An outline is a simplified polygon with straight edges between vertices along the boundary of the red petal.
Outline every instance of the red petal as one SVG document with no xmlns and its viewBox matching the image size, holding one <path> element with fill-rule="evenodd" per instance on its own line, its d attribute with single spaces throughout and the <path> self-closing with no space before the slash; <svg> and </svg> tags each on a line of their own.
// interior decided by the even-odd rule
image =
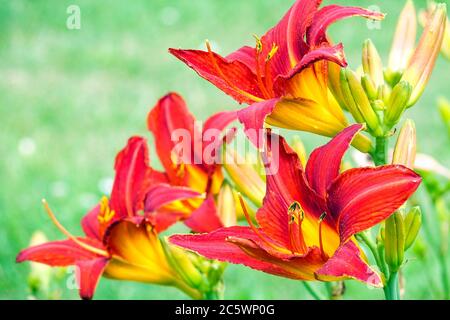
<svg viewBox="0 0 450 320">
<path fill-rule="evenodd" d="M 157 154 L 170 180 L 171 184 L 183 184 L 182 179 L 178 174 L 173 157 L 173 153 L 179 143 L 183 143 L 189 150 L 183 150 L 180 161 L 184 163 L 191 164 L 195 163 L 194 158 L 202 155 L 195 155 L 200 153 L 202 145 L 199 144 L 200 150 L 194 147 L 194 140 L 201 140 L 201 134 L 195 127 L 195 118 L 189 111 L 185 102 L 181 96 L 175 93 L 170 93 L 159 100 L 150 112 L 147 119 L 148 128 L 153 134 Z M 175 137 L 172 140 L 172 135 L 177 132 L 180 132 L 180 137 Z M 175 140 L 181 138 L 182 141 Z"/>
<path fill-rule="evenodd" d="M 317 262 L 320 257 L 312 254 L 306 258 L 298 258 L 292 262 L 288 262 L 272 257 L 265 251 L 256 246 L 255 242 L 258 238 L 249 227 L 237 227 L 223 228 L 207 234 L 193 235 L 175 235 L 170 237 L 169 241 L 174 244 L 193 251 L 210 259 L 215 259 L 236 264 L 242 264 L 248 267 L 271 274 L 297 279 L 305 279 L 305 272 L 301 269 L 308 269 L 308 273 L 312 273 L 312 270 L 317 270 Z"/>
<path fill-rule="evenodd" d="M 281 75 L 276 78 L 274 85 L 274 89 L 277 94 L 282 95 L 288 94 L 284 89 L 292 78 L 306 68 L 318 61 L 323 60 L 334 62 L 342 67 L 346 67 L 347 63 L 344 55 L 343 48 L 342 44 L 339 44 L 335 46 L 324 46 L 320 48 L 310 51 L 304 55 L 297 65 L 284 75 Z"/>
<path fill-rule="evenodd" d="M 323 0 L 297 0 L 295 3 L 276 26 L 270 30 L 262 37 L 263 49 L 262 55 L 264 58 L 272 48 L 273 43 L 278 46 L 278 50 L 271 60 L 272 73 L 274 78 L 278 75 L 287 75 L 293 67 L 298 64 L 307 50 L 304 38 L 307 29 L 310 25 L 316 12 L 322 1 Z"/>
<path fill-rule="evenodd" d="M 350 144 L 355 135 L 364 127 L 360 124 L 355 124 L 345 129 L 325 145 L 314 150 L 310 156 L 306 168 L 306 176 L 311 187 L 320 195 L 324 198 L 326 197 L 326 191 L 331 183 L 339 174 L 342 159 Z"/>
<path fill-rule="evenodd" d="M 338 249 L 335 253 L 316 273 L 319 280 L 328 281 L 336 281 L 349 278 L 361 281 L 376 287 L 382 287 L 383 285 L 380 276 L 372 269 L 368 266 L 366 262 L 362 259 L 360 250 L 353 241 L 350 241 Z"/>
<path fill-rule="evenodd" d="M 18 255 L 15 262 L 32 261 L 42 263 L 51 266 L 65 266 L 74 265 L 77 261 L 94 259 L 99 257 L 99 256 L 81 247 L 71 240 L 65 240 L 61 241 L 55 241 L 35 246 L 22 250 Z M 103 246 L 98 241 L 86 238 L 79 238 L 79 240 L 103 250 Z"/>
<path fill-rule="evenodd" d="M 255 103 L 245 108 L 238 111 L 238 117 L 240 122 L 244 125 L 245 133 L 249 139 L 253 144 L 259 148 L 262 144 L 262 141 L 264 134 L 263 128 L 266 117 L 270 115 L 273 111 L 276 105 L 279 101 L 279 99 L 271 99 L 261 102 Z"/>
<path fill-rule="evenodd" d="M 98 219 L 100 205 L 96 205 L 95 207 L 84 216 L 81 222 L 82 228 L 85 234 L 90 238 L 96 239 L 100 241 L 101 241 L 100 229 L 100 225 Z"/>
<path fill-rule="evenodd" d="M 203 126 L 203 134 L 207 131 L 211 129 L 214 129 L 219 131 L 223 131 L 230 124 L 237 119 L 237 112 L 235 111 L 222 111 L 224 112 L 219 112 L 209 117 L 205 122 Z"/>
<path fill-rule="evenodd" d="M 345 243 L 353 234 L 363 231 L 372 227 L 386 219 L 406 201 L 415 191 L 418 187 L 421 181 L 420 176 L 413 171 L 405 167 L 397 165 L 391 165 L 374 168 L 360 168 L 347 170 L 342 174 L 333 182 L 328 191 L 328 207 L 331 214 L 335 217 L 338 222 L 341 241 Z"/>
<path fill-rule="evenodd" d="M 201 196 L 201 194 L 189 188 L 185 187 L 181 187 L 173 186 L 166 184 L 160 184 L 152 187 L 147 194 L 145 202 L 145 212 L 152 212 L 157 210 L 163 206 L 178 200 L 184 200 L 192 198 L 196 198 Z"/>
<path fill-rule="evenodd" d="M 200 233 L 208 232 L 224 227 L 220 219 L 217 214 L 217 211 L 213 197 L 209 196 L 202 204 L 201 206 L 194 211 L 192 213 L 188 219 L 183 222 L 193 231 Z"/>
<path fill-rule="evenodd" d="M 263 96 L 263 95 L 258 87 L 256 75 L 253 72 L 247 65 L 237 60 L 231 61 L 217 54 L 199 50 L 191 50 L 169 49 L 172 54 L 185 63 L 194 70 L 202 77 L 207 80 L 240 103 L 251 103 Z"/>
<path fill-rule="evenodd" d="M 256 51 L 254 47 L 244 46 L 227 56 L 226 59 L 227 60 L 231 62 L 236 61 L 238 61 L 244 64 L 255 74 L 256 74 Z"/>
<path fill-rule="evenodd" d="M 150 184 L 149 178 L 151 171 L 148 165 L 148 150 L 146 140 L 141 137 L 131 137 L 126 147 L 117 155 L 116 159 L 115 168 L 116 174 L 110 200 L 111 209 L 116 212 L 116 218 L 118 218 L 135 215 L 137 211 L 143 209 L 143 200 Z"/>
<path fill-rule="evenodd" d="M 278 242 L 288 249 L 291 249 L 291 243 L 289 235 L 289 221 L 288 210 L 291 204 L 295 201 L 299 202 L 308 217 L 312 217 L 316 222 L 325 210 L 325 202 L 309 187 L 303 174 L 302 166 L 297 154 L 292 150 L 283 138 L 273 134 L 267 136 L 267 150 L 263 155 L 266 166 L 266 181 L 267 179 L 266 195 L 263 202 L 263 206 L 259 209 L 256 216 L 258 223 L 265 233 L 272 239 Z"/>
<path fill-rule="evenodd" d="M 80 288 L 79 290 L 81 298 L 86 299 L 92 299 L 93 295 L 98 283 L 101 276 L 109 260 L 106 258 L 98 258 L 96 259 L 79 261 L 76 263 L 77 269 L 76 271 L 77 281 L 79 284 Z"/>
<path fill-rule="evenodd" d="M 361 16 L 370 19 L 376 20 L 380 20 L 384 18 L 384 15 L 380 13 L 371 11 L 363 8 L 355 7 L 350 7 L 334 5 L 330 5 L 324 7 L 320 9 L 314 17 L 312 24 L 307 33 L 307 41 L 310 46 L 317 46 L 327 41 L 326 34 L 327 29 L 329 25 L 339 20 L 350 17 L 355 16 Z"/>
</svg>

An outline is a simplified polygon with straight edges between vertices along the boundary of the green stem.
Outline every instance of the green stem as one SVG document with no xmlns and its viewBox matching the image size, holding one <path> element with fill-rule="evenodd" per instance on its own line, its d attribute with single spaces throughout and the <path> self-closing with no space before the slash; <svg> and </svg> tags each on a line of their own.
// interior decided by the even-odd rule
<svg viewBox="0 0 450 320">
<path fill-rule="evenodd" d="M 446 255 L 445 255 L 441 253 L 439 256 L 441 271 L 441 279 L 444 290 L 444 299 L 448 300 L 449 298 L 450 300 L 450 293 L 449 278 L 447 268 L 447 262 Z"/>
<path fill-rule="evenodd" d="M 208 291 L 204 292 L 204 299 L 207 300 L 223 300 L 224 298 L 224 287 L 222 283 L 218 283 L 214 288 Z"/>
<path fill-rule="evenodd" d="M 386 137 L 377 137 L 376 140 L 375 150 L 370 153 L 374 162 L 376 166 L 385 165 L 387 162 L 387 150 L 388 146 L 387 139 Z"/>
<path fill-rule="evenodd" d="M 307 281 L 302 281 L 303 284 L 305 288 L 312 297 L 316 300 L 326 300 L 325 298 L 312 287 L 310 285 Z"/>
<path fill-rule="evenodd" d="M 381 260 L 378 254 L 377 248 L 374 242 L 369 238 L 365 232 L 360 232 L 362 233 L 358 233 L 357 237 L 366 245 L 371 252 L 375 260 L 377 265 L 381 268 L 382 264 L 381 265 Z"/>
<path fill-rule="evenodd" d="M 400 294 L 398 278 L 398 273 L 397 271 L 395 272 L 391 272 L 389 279 L 386 285 L 387 289 L 387 291 L 385 288 L 385 292 L 386 300 L 400 300 Z"/>
</svg>

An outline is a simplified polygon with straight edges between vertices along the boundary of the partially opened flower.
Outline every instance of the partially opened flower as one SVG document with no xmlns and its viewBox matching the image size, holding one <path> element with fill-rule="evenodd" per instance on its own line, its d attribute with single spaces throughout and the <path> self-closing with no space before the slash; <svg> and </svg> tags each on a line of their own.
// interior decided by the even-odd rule
<svg viewBox="0 0 450 320">
<path fill-rule="evenodd" d="M 256 145 L 259 141 L 257 131 L 263 127 L 265 121 L 271 125 L 284 128 L 306 131 L 332 137 L 347 126 L 347 121 L 340 107 L 328 89 L 327 80 L 327 62 L 330 61 L 341 66 L 346 66 L 342 44 L 332 45 L 326 34 L 328 26 L 338 20 L 352 16 L 361 16 L 372 19 L 382 19 L 384 15 L 359 8 L 334 5 L 326 6 L 320 9 L 321 0 L 298 0 L 275 27 L 269 30 L 261 39 L 257 38 L 255 48 L 245 46 L 225 57 L 213 52 L 207 42 L 208 51 L 170 49 L 170 52 L 196 71 L 201 76 L 241 103 L 251 104 L 248 108 L 239 111 L 239 119 L 247 130 L 247 135 Z M 366 152 L 371 148 L 370 141 L 360 134 L 353 142 L 359 149 Z"/>
<path fill-rule="evenodd" d="M 182 186 L 206 195 L 206 199 L 189 199 L 185 201 L 178 201 L 161 208 L 154 215 L 160 228 L 164 228 L 179 220 L 183 220 L 193 230 L 199 232 L 210 231 L 222 227 L 223 223 L 216 211 L 215 196 L 219 193 L 223 180 L 222 168 L 219 161 L 220 151 L 223 141 L 222 133 L 227 126 L 236 119 L 237 115 L 235 111 L 227 111 L 217 113 L 207 119 L 201 128 L 198 128 L 196 120 L 189 111 L 183 98 L 177 94 L 170 93 L 159 100 L 148 115 L 147 122 L 149 130 L 153 133 L 156 150 L 165 171 L 155 174 L 159 182 L 166 183 L 175 186 Z"/>
<path fill-rule="evenodd" d="M 128 280 L 175 286 L 193 297 L 199 296 L 199 292 L 187 285 L 176 271 L 170 266 L 153 224 L 149 222 L 147 215 L 143 213 L 145 197 L 149 209 L 154 210 L 173 201 L 201 196 L 200 194 L 184 187 L 174 187 L 164 184 L 152 185 L 153 170 L 148 166 L 148 152 L 145 139 L 138 137 L 132 137 L 126 147 L 117 155 L 115 167 L 116 175 L 110 200 L 104 197 L 98 205 L 84 217 L 81 224 L 85 235 L 81 237 L 75 237 L 60 224 L 46 202 L 44 202 L 47 212 L 57 227 L 69 238 L 61 241 L 55 241 L 31 247 L 21 251 L 17 257 L 17 262 L 32 261 L 57 267 L 75 265 L 81 297 L 87 299 L 92 298 L 99 279 L 102 274 L 113 279 Z"/>
<path fill-rule="evenodd" d="M 421 179 L 415 172 L 401 165 L 391 165 L 374 168 L 356 168 L 340 173 L 341 159 L 355 135 L 362 129 L 363 125 L 353 125 L 344 130 L 326 145 L 315 150 L 311 155 L 304 170 L 297 155 L 281 137 L 278 145 L 273 144 L 274 139 L 267 139 L 267 147 L 263 156 L 276 163 L 277 172 L 267 170 L 267 190 L 263 205 L 258 211 L 256 217 L 259 226 L 243 227 L 239 226 L 220 229 L 207 234 L 193 235 L 174 235 L 169 242 L 198 253 L 208 258 L 240 264 L 272 274 L 294 279 L 332 281 L 351 278 L 377 286 L 382 286 L 382 281 L 375 271 L 369 267 L 361 250 L 353 239 L 355 234 L 370 228 L 386 219 L 408 199 L 420 184 Z M 278 154 L 277 158 L 271 156 Z"/>
</svg>

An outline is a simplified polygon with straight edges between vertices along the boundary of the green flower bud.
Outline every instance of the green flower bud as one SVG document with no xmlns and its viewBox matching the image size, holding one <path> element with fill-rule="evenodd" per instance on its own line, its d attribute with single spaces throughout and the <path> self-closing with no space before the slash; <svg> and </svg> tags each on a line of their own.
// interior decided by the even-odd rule
<svg viewBox="0 0 450 320">
<path fill-rule="evenodd" d="M 378 93 L 377 87 L 375 85 L 368 74 L 364 74 L 361 79 L 361 83 L 366 93 L 370 100 L 374 100 L 377 99 Z"/>
<path fill-rule="evenodd" d="M 390 96 L 385 113 L 385 117 L 384 118 L 385 124 L 388 128 L 392 128 L 396 124 L 397 124 L 405 110 L 408 104 L 412 91 L 412 86 L 408 82 L 404 81 L 400 81 L 394 88 Z"/>
<path fill-rule="evenodd" d="M 420 207 L 413 207 L 406 216 L 404 221 L 405 229 L 405 251 L 409 249 L 413 244 L 419 233 L 421 227 L 422 221 L 421 212 Z"/>
<path fill-rule="evenodd" d="M 349 69 L 342 69 L 341 74 L 341 86 L 343 95 L 347 105 L 348 109 L 358 123 L 366 123 L 371 132 L 376 136 L 383 136 L 383 131 L 380 125 L 380 121 L 367 96 L 365 91 L 355 73 Z"/>
<path fill-rule="evenodd" d="M 385 221 L 385 256 L 386 262 L 392 272 L 397 272 L 401 266 L 403 262 L 404 258 L 405 242 L 405 229 L 403 217 L 401 213 L 397 211 L 390 217 Z"/>
<path fill-rule="evenodd" d="M 372 80 L 374 85 L 376 88 L 380 86 L 385 83 L 384 82 L 383 65 L 379 54 L 375 46 L 372 41 L 369 39 L 364 42 L 363 47 L 362 63 L 364 72 L 369 75 Z"/>
</svg>

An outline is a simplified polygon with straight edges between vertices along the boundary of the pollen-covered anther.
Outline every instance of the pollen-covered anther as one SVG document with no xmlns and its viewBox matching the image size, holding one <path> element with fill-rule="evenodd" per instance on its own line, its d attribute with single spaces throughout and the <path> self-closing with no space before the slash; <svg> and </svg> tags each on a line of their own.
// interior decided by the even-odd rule
<svg viewBox="0 0 450 320">
<path fill-rule="evenodd" d="M 289 233 L 291 245 L 291 249 L 293 253 L 298 253 L 303 254 L 307 252 L 308 248 L 305 242 L 302 231 L 302 223 L 305 217 L 305 213 L 300 204 L 296 200 L 288 207 L 289 229 Z"/>
<path fill-rule="evenodd" d="M 100 206 L 99 213 L 97 217 L 98 221 L 102 224 L 104 224 L 110 222 L 111 220 L 115 215 L 115 211 L 110 209 L 109 205 L 109 201 L 107 197 L 103 196 L 100 202 Z"/>
</svg>

